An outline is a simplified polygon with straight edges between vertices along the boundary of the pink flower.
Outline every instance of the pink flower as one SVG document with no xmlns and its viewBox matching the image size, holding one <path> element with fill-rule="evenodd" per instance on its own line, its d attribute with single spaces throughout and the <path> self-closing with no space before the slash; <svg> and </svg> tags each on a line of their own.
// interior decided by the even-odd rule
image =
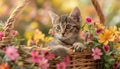
<svg viewBox="0 0 120 69">
<path fill-rule="evenodd" d="M 29 45 L 27 46 L 34 45 L 36 44 L 36 40 L 30 39 L 27 41 L 27 45 Z"/>
<path fill-rule="evenodd" d="M 65 62 L 62 62 L 56 65 L 57 67 L 57 69 L 66 69 L 66 65 Z"/>
<path fill-rule="evenodd" d="M 86 43 L 91 43 L 93 38 L 93 34 L 88 34 L 87 36 Z"/>
<path fill-rule="evenodd" d="M 104 45 L 103 48 L 104 51 L 107 52 L 110 50 L 110 46 L 108 45 Z"/>
<path fill-rule="evenodd" d="M 3 32 L 0 32 L 0 36 L 3 36 Z"/>
<path fill-rule="evenodd" d="M 48 61 L 48 60 L 44 58 L 40 60 L 38 64 L 41 68 L 42 69 L 48 69 L 49 66 Z"/>
<path fill-rule="evenodd" d="M 86 34 L 85 33 L 83 30 L 80 34 L 80 38 L 85 39 Z"/>
<path fill-rule="evenodd" d="M 92 55 L 94 60 L 96 60 L 100 59 L 100 57 L 102 54 L 101 50 L 98 48 L 94 48 L 96 49 L 92 49 L 93 54 Z"/>
<path fill-rule="evenodd" d="M 103 29 L 98 29 L 97 28 L 96 33 L 99 34 L 104 31 L 103 30 Z"/>
<path fill-rule="evenodd" d="M 93 38 L 93 34 L 89 34 L 88 37 L 88 39 L 92 39 Z"/>
<path fill-rule="evenodd" d="M 51 60 L 55 58 L 55 54 L 54 54 L 51 52 L 47 50 L 42 50 L 41 52 L 45 57 L 46 59 Z"/>
<path fill-rule="evenodd" d="M 19 55 L 16 48 L 12 46 L 11 46 L 7 47 L 7 48 L 5 52 L 5 55 L 11 60 L 16 60 L 19 56 Z"/>
<path fill-rule="evenodd" d="M 67 56 L 65 57 L 64 57 L 62 61 L 68 66 L 70 65 L 70 58 L 71 57 Z"/>
<path fill-rule="evenodd" d="M 2 36 L 0 36 L 0 40 L 2 40 Z"/>
<path fill-rule="evenodd" d="M 42 55 L 39 55 L 39 51 L 35 50 L 34 49 L 31 53 L 31 58 L 30 58 L 32 62 L 38 63 L 38 62 L 44 58 Z"/>
<path fill-rule="evenodd" d="M 90 24 L 92 23 L 92 18 L 90 17 L 86 17 L 86 22 Z"/>
<path fill-rule="evenodd" d="M 14 37 L 18 35 L 18 31 L 14 30 L 11 30 L 10 33 L 11 36 Z"/>
<path fill-rule="evenodd" d="M 118 69 L 120 66 L 120 64 L 117 62 L 116 61 L 113 65 L 113 67 L 114 69 Z"/>
<path fill-rule="evenodd" d="M 3 34 L 5 33 L 1 32 L 0 33 L 0 40 L 2 40 Z"/>
<path fill-rule="evenodd" d="M 91 39 L 87 39 L 86 42 L 87 44 L 92 43 L 92 40 Z"/>
<path fill-rule="evenodd" d="M 36 63 L 43 69 L 47 69 L 49 66 L 47 58 L 46 60 L 45 57 L 43 55 L 39 55 L 39 51 L 35 50 L 34 49 L 31 53 L 31 57 L 32 55 L 31 60 L 31 61 Z"/>
<path fill-rule="evenodd" d="M 48 52 L 48 54 L 47 52 L 45 57 L 49 60 L 51 60 L 55 58 L 55 54 L 54 54 L 50 52 Z"/>
<path fill-rule="evenodd" d="M 32 40 L 31 38 L 30 43 L 31 45 L 35 44 L 35 40 Z"/>
</svg>

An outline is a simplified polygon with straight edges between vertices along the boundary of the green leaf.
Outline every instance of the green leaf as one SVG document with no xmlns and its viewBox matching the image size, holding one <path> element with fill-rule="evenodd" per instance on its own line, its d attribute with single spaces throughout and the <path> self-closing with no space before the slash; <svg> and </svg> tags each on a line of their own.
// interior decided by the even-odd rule
<svg viewBox="0 0 120 69">
<path fill-rule="evenodd" d="M 112 64 L 114 61 L 115 63 L 115 59 L 113 58 L 109 59 L 106 61 L 110 64 Z"/>
<path fill-rule="evenodd" d="M 105 54 L 110 56 L 113 52 L 111 51 L 109 52 L 108 52 Z"/>
<path fill-rule="evenodd" d="M 35 65 L 35 63 L 32 63 L 30 66 L 30 68 L 33 68 Z"/>
<path fill-rule="evenodd" d="M 110 69 L 110 65 L 109 64 L 105 64 L 105 69 Z"/>
<path fill-rule="evenodd" d="M 108 59 L 110 59 L 110 56 L 106 55 L 103 56 L 103 57 L 106 62 Z"/>
</svg>

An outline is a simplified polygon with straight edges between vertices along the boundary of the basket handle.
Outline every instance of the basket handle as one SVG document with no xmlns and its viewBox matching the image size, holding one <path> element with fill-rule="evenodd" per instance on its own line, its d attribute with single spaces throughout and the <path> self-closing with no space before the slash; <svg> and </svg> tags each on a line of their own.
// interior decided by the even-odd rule
<svg viewBox="0 0 120 69">
<path fill-rule="evenodd" d="M 105 17 L 103 13 L 99 4 L 97 0 L 91 0 L 94 7 L 96 11 L 98 16 L 99 16 L 100 22 L 100 24 L 101 22 L 104 26 L 106 21 L 105 18 Z"/>
<path fill-rule="evenodd" d="M 11 29 L 15 28 L 14 27 L 15 20 L 17 16 L 21 11 L 25 5 L 29 3 L 29 0 L 23 0 L 23 2 L 19 4 L 11 14 L 9 18 L 7 20 L 6 24 L 4 28 L 5 35 L 3 36 L 7 37 L 9 34 Z"/>
</svg>

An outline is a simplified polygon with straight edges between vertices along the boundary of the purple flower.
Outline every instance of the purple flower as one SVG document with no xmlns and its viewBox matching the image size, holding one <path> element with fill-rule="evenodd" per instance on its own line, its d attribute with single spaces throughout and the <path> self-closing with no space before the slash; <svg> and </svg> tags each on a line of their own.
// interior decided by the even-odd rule
<svg viewBox="0 0 120 69">
<path fill-rule="evenodd" d="M 108 52 L 110 50 L 110 46 L 108 45 L 104 45 L 103 48 L 104 52 Z"/>
<path fill-rule="evenodd" d="M 92 18 L 90 17 L 86 17 L 86 22 L 90 24 L 92 23 Z"/>
<path fill-rule="evenodd" d="M 113 68 L 115 69 L 118 69 L 120 65 L 118 62 L 116 62 L 113 64 Z"/>
<path fill-rule="evenodd" d="M 99 34 L 104 31 L 103 30 L 103 29 L 98 29 L 97 28 L 96 33 Z"/>
</svg>

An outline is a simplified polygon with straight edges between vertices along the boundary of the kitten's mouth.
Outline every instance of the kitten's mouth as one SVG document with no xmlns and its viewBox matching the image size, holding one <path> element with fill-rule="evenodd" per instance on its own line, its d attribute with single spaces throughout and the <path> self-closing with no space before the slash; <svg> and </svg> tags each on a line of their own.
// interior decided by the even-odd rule
<svg viewBox="0 0 120 69">
<path fill-rule="evenodd" d="M 70 35 L 62 35 L 60 39 L 64 40 L 67 39 L 71 38 L 72 36 L 72 34 L 68 34 Z"/>
<path fill-rule="evenodd" d="M 70 34 L 68 35 L 63 35 L 65 36 L 61 35 L 56 35 L 56 37 L 62 40 L 68 39 L 72 37 L 74 35 Z"/>
</svg>

